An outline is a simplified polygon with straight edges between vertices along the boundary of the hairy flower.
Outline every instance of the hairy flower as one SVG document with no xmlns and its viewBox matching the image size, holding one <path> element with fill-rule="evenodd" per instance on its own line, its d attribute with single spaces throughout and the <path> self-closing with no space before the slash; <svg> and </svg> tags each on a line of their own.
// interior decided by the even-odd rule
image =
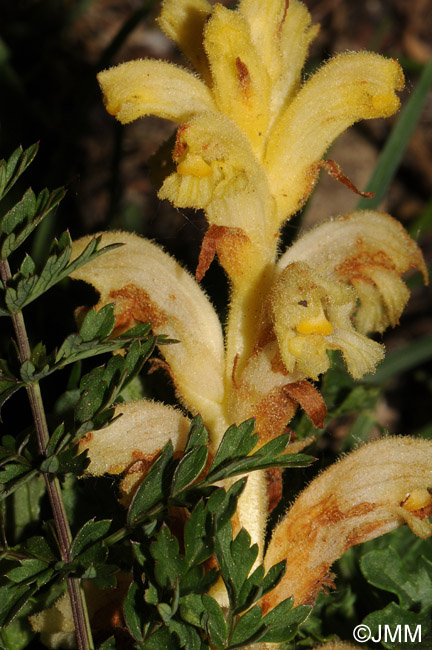
<svg viewBox="0 0 432 650">
<path fill-rule="evenodd" d="M 409 297 L 409 291 L 400 276 L 411 268 L 420 269 L 426 284 L 428 280 L 427 270 L 421 253 L 418 247 L 399 223 L 388 215 L 371 211 L 359 211 L 321 224 L 304 235 L 282 255 L 277 265 L 279 272 L 294 262 L 305 262 L 318 271 L 322 277 L 329 281 L 337 281 L 353 288 L 359 304 L 355 312 L 355 325 L 357 330 L 363 334 L 370 332 L 382 332 L 389 326 L 396 325 Z"/>
<path fill-rule="evenodd" d="M 432 442 L 424 440 L 409 438 L 386 438 L 363 446 L 332 466 L 315 479 L 298 498 L 288 513 L 275 528 L 264 561 L 268 568 L 281 559 L 287 559 L 287 571 L 276 589 L 264 597 L 264 606 L 268 608 L 286 597 L 294 596 L 296 604 L 312 603 L 321 587 L 332 584 L 328 571 L 333 562 L 352 546 L 379 536 L 407 523 L 417 536 L 424 538 L 432 536 L 432 526 L 426 517 L 432 515 L 432 497 L 429 491 L 432 486 Z"/>
<path fill-rule="evenodd" d="M 282 223 L 304 204 L 314 185 L 321 166 L 320 161 L 333 140 L 356 121 L 390 115 L 398 109 L 399 101 L 394 91 L 403 87 L 403 75 L 397 62 L 367 52 L 342 54 L 329 61 L 302 85 L 301 73 L 310 43 L 318 33 L 305 6 L 297 0 L 263 3 L 257 0 L 242 0 L 237 10 L 230 10 L 219 4 L 212 6 L 204 0 L 165 0 L 159 22 L 162 29 L 184 52 L 196 69 L 198 76 L 166 62 L 146 60 L 128 62 L 98 74 L 108 111 L 124 123 L 152 113 L 180 124 L 173 154 L 176 170 L 165 181 L 158 195 L 181 207 L 204 208 L 210 225 L 239 228 L 253 247 L 253 255 L 236 250 L 241 262 L 235 268 L 221 261 L 233 281 L 241 283 L 242 269 L 262 271 L 262 262 L 273 258 L 277 234 Z"/>
</svg>

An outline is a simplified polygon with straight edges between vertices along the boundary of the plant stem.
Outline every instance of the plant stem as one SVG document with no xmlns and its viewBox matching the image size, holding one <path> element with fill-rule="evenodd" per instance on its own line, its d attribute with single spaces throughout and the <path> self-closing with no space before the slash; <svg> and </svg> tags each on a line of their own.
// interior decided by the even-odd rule
<svg viewBox="0 0 432 650">
<path fill-rule="evenodd" d="M 62 562 L 71 563 L 70 548 L 72 537 L 61 491 L 59 480 L 55 475 L 44 473 L 44 478 L 53 514 Z M 67 582 L 79 650 L 93 650 L 94 648 L 88 614 L 84 596 L 79 579 L 68 577 Z M 37 381 L 26 386 L 35 427 L 38 448 L 41 456 L 46 457 L 46 448 L 49 441 L 49 434 L 40 386 Z M 11 314 L 14 330 L 16 335 L 19 353 L 19 359 L 21 364 L 30 359 L 31 351 L 22 310 Z M 0 276 L 5 287 L 12 277 L 9 265 L 6 260 L 0 260 Z"/>
</svg>

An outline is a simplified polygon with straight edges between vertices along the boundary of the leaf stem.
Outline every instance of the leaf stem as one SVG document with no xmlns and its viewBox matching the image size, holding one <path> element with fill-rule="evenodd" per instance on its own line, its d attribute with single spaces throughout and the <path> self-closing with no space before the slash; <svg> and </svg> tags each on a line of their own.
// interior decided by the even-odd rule
<svg viewBox="0 0 432 650">
<path fill-rule="evenodd" d="M 58 478 L 54 475 L 43 473 L 53 514 L 62 562 L 68 563 L 71 561 L 70 548 L 72 537 Z M 86 603 L 79 579 L 68 577 L 67 582 L 79 650 L 93 650 L 94 648 Z M 46 448 L 49 441 L 49 434 L 40 386 L 37 381 L 26 386 L 35 427 L 38 448 L 41 456 L 46 457 Z M 14 330 L 16 335 L 20 360 L 21 364 L 30 359 L 31 351 L 22 310 L 11 314 Z M 10 280 L 12 276 L 8 262 L 0 259 L 0 276 L 5 287 Z"/>
</svg>

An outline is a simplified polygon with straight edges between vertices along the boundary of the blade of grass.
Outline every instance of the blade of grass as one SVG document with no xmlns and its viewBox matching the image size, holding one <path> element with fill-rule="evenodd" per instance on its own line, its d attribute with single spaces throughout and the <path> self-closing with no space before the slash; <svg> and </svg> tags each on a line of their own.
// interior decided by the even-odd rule
<svg viewBox="0 0 432 650">
<path fill-rule="evenodd" d="M 401 112 L 398 120 L 381 154 L 372 176 L 366 188 L 367 192 L 375 192 L 375 196 L 370 199 L 361 198 L 356 209 L 368 209 L 373 210 L 378 208 L 385 195 L 403 156 L 409 141 L 419 119 L 425 103 L 429 89 L 432 85 L 432 60 L 425 67 L 416 87 L 409 100 Z"/>
<path fill-rule="evenodd" d="M 366 375 L 362 381 L 371 384 L 383 384 L 401 372 L 405 372 L 432 358 L 432 335 L 428 335 L 417 341 L 415 341 L 404 347 L 389 353 L 377 369 L 375 375 Z"/>
</svg>

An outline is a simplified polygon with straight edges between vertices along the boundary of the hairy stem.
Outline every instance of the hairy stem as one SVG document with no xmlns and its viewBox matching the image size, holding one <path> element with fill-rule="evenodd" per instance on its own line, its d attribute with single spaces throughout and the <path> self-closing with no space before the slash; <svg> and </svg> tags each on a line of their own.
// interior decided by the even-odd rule
<svg viewBox="0 0 432 650">
<path fill-rule="evenodd" d="M 72 537 L 61 491 L 59 480 L 55 475 L 44 473 L 44 478 L 53 514 L 62 562 L 71 563 L 70 548 Z M 79 650 L 93 650 L 94 647 L 86 604 L 79 579 L 68 577 L 67 582 Z M 46 457 L 46 448 L 49 441 L 49 434 L 40 386 L 37 381 L 26 386 L 35 427 L 38 448 L 41 456 Z M 21 364 L 30 359 L 31 352 L 24 319 L 22 312 L 18 311 L 11 315 L 19 352 L 19 357 Z M 12 276 L 7 260 L 0 260 L 0 276 L 5 286 Z"/>
<path fill-rule="evenodd" d="M 274 250 L 254 271 L 254 279 L 248 278 L 248 283 L 233 283 L 226 335 L 226 373 L 227 389 L 229 392 L 232 382 L 233 367 L 237 375 L 241 373 L 257 342 L 257 338 L 262 319 L 263 300 L 267 295 L 273 279 L 274 265 Z"/>
</svg>

